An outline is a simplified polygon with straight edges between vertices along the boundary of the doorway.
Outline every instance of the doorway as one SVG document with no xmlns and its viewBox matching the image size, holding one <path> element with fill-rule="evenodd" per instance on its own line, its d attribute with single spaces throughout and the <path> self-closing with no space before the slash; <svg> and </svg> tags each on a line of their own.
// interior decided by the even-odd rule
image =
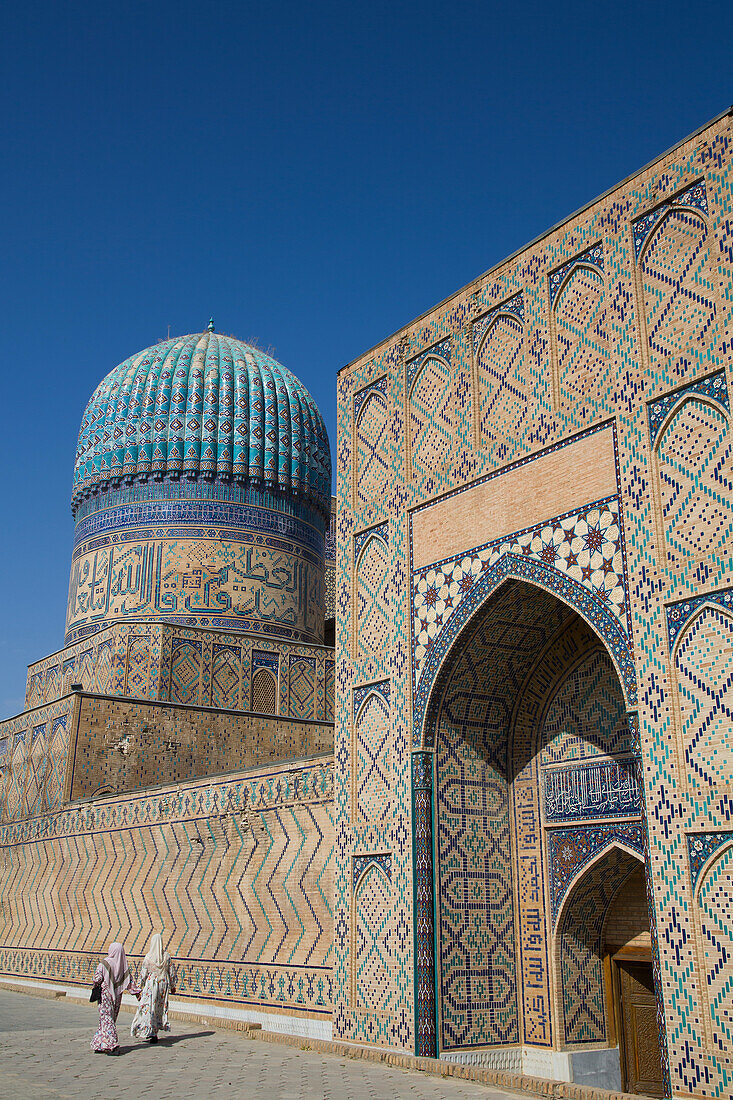
<svg viewBox="0 0 733 1100">
<path fill-rule="evenodd" d="M 644 868 L 640 866 L 627 878 L 610 905 L 605 926 L 606 955 L 610 963 L 614 1023 L 618 1038 L 623 1089 L 628 1092 L 657 1097 L 664 1096 L 663 1074 L 658 1032 L 657 1005 L 653 978 L 651 937 Z"/>
<path fill-rule="evenodd" d="M 614 956 L 613 960 L 615 976 L 622 1075 L 624 1091 L 655 1097 L 663 1097 L 664 1091 L 657 1016 L 657 1008 L 651 960 L 633 959 Z"/>
</svg>

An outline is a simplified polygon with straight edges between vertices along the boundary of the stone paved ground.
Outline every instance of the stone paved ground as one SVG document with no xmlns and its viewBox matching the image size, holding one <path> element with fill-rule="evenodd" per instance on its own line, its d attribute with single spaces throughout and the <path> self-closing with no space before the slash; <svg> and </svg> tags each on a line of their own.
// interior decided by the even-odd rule
<svg viewBox="0 0 733 1100">
<path fill-rule="evenodd" d="M 68 1100 L 137 1097 L 153 1100 L 212 1100 L 219 1097 L 253 1100 L 417 1100 L 517 1100 L 517 1096 L 476 1084 L 437 1078 L 384 1065 L 348 1059 L 244 1038 L 236 1033 L 174 1022 L 172 1033 L 155 1047 L 129 1039 L 130 1013 L 120 1014 L 121 1056 L 92 1055 L 88 1044 L 97 1022 L 97 1006 L 47 1000 L 0 990 L 0 1100 Z"/>
</svg>

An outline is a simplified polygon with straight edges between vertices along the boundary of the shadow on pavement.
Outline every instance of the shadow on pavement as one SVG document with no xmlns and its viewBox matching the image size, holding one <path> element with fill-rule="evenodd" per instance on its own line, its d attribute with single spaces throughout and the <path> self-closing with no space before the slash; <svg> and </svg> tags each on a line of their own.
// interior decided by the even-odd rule
<svg viewBox="0 0 733 1100">
<path fill-rule="evenodd" d="M 154 1049 L 157 1045 L 169 1047 L 182 1041 L 211 1036 L 216 1033 L 212 1029 L 207 1031 L 191 1032 L 174 1035 L 159 1036 L 159 1044 L 152 1044 L 147 1041 L 140 1041 L 127 1046 L 120 1046 L 119 1056 L 126 1055 L 138 1051 L 149 1049 Z"/>
</svg>

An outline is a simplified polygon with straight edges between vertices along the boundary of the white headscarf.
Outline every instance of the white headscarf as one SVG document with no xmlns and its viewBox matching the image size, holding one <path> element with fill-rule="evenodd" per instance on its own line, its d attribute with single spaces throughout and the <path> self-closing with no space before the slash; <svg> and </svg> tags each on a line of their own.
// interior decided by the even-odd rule
<svg viewBox="0 0 733 1100">
<path fill-rule="evenodd" d="M 114 942 L 109 947 L 108 955 L 103 961 L 103 983 L 113 1001 L 131 984 L 131 977 L 122 943 Z"/>
<path fill-rule="evenodd" d="M 143 965 L 147 973 L 156 978 L 161 978 L 168 968 L 170 961 L 170 956 L 164 949 L 162 936 L 159 932 L 152 935 L 149 950 L 144 959 Z"/>
</svg>

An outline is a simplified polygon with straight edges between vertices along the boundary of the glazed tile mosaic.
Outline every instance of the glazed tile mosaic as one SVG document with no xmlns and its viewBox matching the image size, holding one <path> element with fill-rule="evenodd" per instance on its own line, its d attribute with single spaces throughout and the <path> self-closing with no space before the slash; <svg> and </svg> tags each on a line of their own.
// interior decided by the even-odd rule
<svg viewBox="0 0 733 1100">
<path fill-rule="evenodd" d="M 580 1074 L 587 1047 L 617 1090 L 634 1080 L 627 1044 L 640 1042 L 659 1095 L 722 1097 L 730 1093 L 731 988 L 730 775 L 732 536 L 733 479 L 729 387 L 733 267 L 731 119 L 727 114 L 342 370 L 339 374 L 335 778 L 335 1031 L 346 1040 L 410 1045 L 421 1054 L 514 1058 L 542 1073 Z M 604 921 L 609 911 L 622 929 L 630 884 L 643 862 L 649 906 L 642 956 L 655 975 L 659 1048 L 647 1028 L 634 1032 L 625 993 L 607 984 Z M 390 680 L 391 776 L 381 780 L 397 826 L 388 831 L 359 809 L 359 786 L 375 760 L 374 742 L 360 730 L 351 695 L 363 685 Z M 352 856 L 393 853 L 392 880 L 369 932 L 366 907 L 352 919 L 348 887 Z M 363 950 L 373 973 L 376 942 L 390 992 L 367 1021 L 357 975 Z M 410 815 L 412 844 L 404 866 L 400 815 Z M 386 524 L 389 532 L 377 548 L 366 533 Z M 614 1012 L 631 1037 L 619 1048 Z M 375 550 L 367 569 L 361 565 L 368 544 Z M 400 939 L 402 914 L 412 934 Z"/>
<path fill-rule="evenodd" d="M 733 1090 L 733 828 L 731 720 L 733 713 L 733 444 L 730 392 L 733 269 L 733 121 L 727 113 L 338 372 L 335 501 L 330 498 L 330 451 L 321 415 L 298 380 L 268 355 L 209 329 L 146 349 L 108 373 L 85 409 L 72 496 L 76 523 L 66 648 L 29 666 L 25 711 L 0 726 L 0 972 L 34 982 L 87 982 L 100 948 L 111 935 L 123 936 L 136 967 L 152 925 L 163 922 L 181 966 L 181 995 L 286 1019 L 289 1030 L 506 1068 L 620 1092 L 641 1088 L 657 1096 L 723 1100 Z"/>
<path fill-rule="evenodd" d="M 3 854 L 0 888 L 6 901 L 0 921 L 0 970 L 6 974 L 89 985 L 100 954 L 111 940 L 123 939 L 129 956 L 138 968 L 153 929 L 164 927 L 169 950 L 180 969 L 176 995 L 184 1000 L 198 1000 L 328 1018 L 332 993 L 332 772 L 330 763 L 288 766 L 196 784 L 185 784 L 118 800 L 102 800 L 0 826 L 0 848 Z M 42 897 L 31 887 L 38 875 L 46 875 Z M 113 895 L 104 884 L 117 882 Z"/>
</svg>

